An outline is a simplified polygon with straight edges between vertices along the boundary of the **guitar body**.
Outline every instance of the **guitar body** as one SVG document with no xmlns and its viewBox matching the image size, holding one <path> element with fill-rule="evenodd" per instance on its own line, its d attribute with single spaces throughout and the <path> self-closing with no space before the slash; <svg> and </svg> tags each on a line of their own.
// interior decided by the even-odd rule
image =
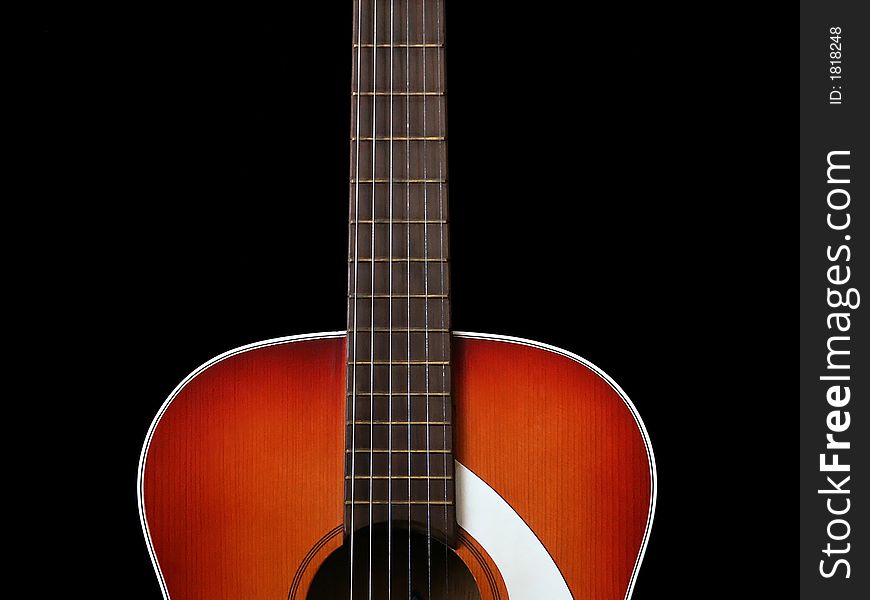
<svg viewBox="0 0 870 600">
<path fill-rule="evenodd" d="M 319 570 L 344 544 L 346 337 L 339 332 L 268 341 L 232 351 L 205 364 L 177 387 L 155 419 L 142 452 L 139 479 L 141 522 L 164 596 L 173 600 L 265 600 L 306 599 Z M 452 345 L 453 399 L 457 407 L 453 431 L 456 493 L 456 554 L 472 575 L 481 598 L 552 600 L 563 598 L 621 600 L 629 596 L 644 551 L 655 504 L 655 467 L 646 432 L 633 406 L 606 375 L 569 353 L 527 341 L 474 334 L 454 334 Z"/>
</svg>

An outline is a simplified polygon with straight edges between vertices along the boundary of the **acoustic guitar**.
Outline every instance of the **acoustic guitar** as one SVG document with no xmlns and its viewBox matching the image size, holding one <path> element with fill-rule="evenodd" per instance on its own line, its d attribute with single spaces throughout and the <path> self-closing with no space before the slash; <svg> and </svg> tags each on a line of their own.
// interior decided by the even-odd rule
<svg viewBox="0 0 870 600">
<path fill-rule="evenodd" d="M 162 593 L 166 600 L 331 600 L 336 599 L 501 600 L 623 599 L 630 597 L 647 542 L 655 508 L 655 461 L 641 417 L 620 387 L 596 366 L 568 351 L 524 339 L 450 330 L 443 0 L 358 0 L 354 1 L 347 331 L 277 338 L 230 350 L 199 367 L 177 386 L 156 415 L 142 449 L 138 483 L 141 523 Z"/>
</svg>

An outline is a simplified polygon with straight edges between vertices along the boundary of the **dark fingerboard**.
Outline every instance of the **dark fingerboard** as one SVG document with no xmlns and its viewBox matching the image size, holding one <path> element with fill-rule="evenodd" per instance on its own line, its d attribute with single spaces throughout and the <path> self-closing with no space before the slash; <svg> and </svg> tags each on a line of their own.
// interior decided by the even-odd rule
<svg viewBox="0 0 870 600">
<path fill-rule="evenodd" d="M 354 6 L 348 278 L 347 421 L 345 473 L 345 533 L 387 521 L 427 532 L 452 544 L 455 530 L 451 402 L 445 87 L 444 83 L 443 0 L 357 0 Z"/>
</svg>

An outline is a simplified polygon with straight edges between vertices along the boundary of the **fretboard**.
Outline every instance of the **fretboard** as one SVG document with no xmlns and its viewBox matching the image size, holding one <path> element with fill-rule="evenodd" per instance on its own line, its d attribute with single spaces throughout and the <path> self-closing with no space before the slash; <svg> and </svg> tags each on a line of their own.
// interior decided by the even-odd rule
<svg viewBox="0 0 870 600">
<path fill-rule="evenodd" d="M 446 130 L 442 0 L 357 0 L 354 5 L 349 234 L 346 477 L 345 532 L 389 521 L 402 526 L 410 525 L 452 542 L 454 533 L 452 431 L 447 205 Z"/>
</svg>

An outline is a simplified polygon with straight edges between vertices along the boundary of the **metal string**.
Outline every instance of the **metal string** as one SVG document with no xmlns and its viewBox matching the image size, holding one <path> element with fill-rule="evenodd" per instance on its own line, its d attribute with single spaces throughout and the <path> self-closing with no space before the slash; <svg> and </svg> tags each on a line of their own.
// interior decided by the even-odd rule
<svg viewBox="0 0 870 600">
<path fill-rule="evenodd" d="M 372 600 L 372 554 L 373 530 L 372 526 L 373 516 L 373 469 L 374 455 L 373 451 L 374 405 L 374 373 L 375 303 L 374 295 L 376 262 L 374 258 L 375 246 L 376 192 L 376 130 L 377 96 L 372 95 L 372 175 L 371 250 L 371 295 L 370 370 L 370 385 L 369 389 L 370 403 L 369 425 L 370 429 L 369 454 L 369 477 L 368 512 L 369 522 L 368 583 L 368 599 Z M 372 87 L 372 91 L 376 91 L 377 75 L 377 0 L 373 1 Z"/>
<path fill-rule="evenodd" d="M 393 246 L 393 104 L 393 25 L 394 11 L 393 0 L 390 0 L 390 82 L 389 153 L 389 175 L 388 179 L 389 193 L 389 261 L 388 299 L 389 309 L 389 325 L 388 329 L 389 343 L 389 373 L 388 396 L 389 407 L 388 444 L 388 524 L 388 563 L 387 596 L 388 600 L 391 598 L 391 587 L 392 579 L 391 575 L 392 557 L 392 448 L 393 418 L 392 377 L 393 373 L 392 332 L 392 318 Z"/>
<path fill-rule="evenodd" d="M 411 599 L 412 587 L 411 510 L 411 468 L 412 464 L 411 441 L 411 368 L 409 364 L 406 369 L 407 385 L 407 417 L 408 421 L 407 432 L 408 463 L 407 472 L 408 478 L 407 487 L 409 504 L 408 505 L 408 598 Z M 410 225 L 406 225 L 406 281 L 407 297 L 406 302 L 407 356 L 409 363 L 411 360 L 411 311 L 410 307 L 411 283 L 411 269 L 410 252 L 411 244 Z M 406 93 L 410 92 L 410 19 L 411 7 L 409 2 L 406 6 L 405 43 L 406 64 L 405 69 L 405 89 Z M 406 94 L 405 99 L 405 109 L 406 166 L 406 179 L 411 180 L 410 159 L 410 103 Z M 406 193 L 406 220 L 411 220 L 410 183 L 405 185 Z"/>
<path fill-rule="evenodd" d="M 442 258 L 446 257 L 444 238 L 444 225 L 445 215 L 443 194 L 444 182 L 444 140 L 435 144 L 440 144 L 438 157 L 439 173 L 438 193 L 439 197 L 439 244 Z M 438 76 L 437 80 L 440 86 L 444 85 L 445 80 L 443 71 L 442 56 L 443 51 L 442 44 L 441 0 L 437 0 L 436 8 L 437 28 L 437 58 Z M 445 301 L 442 301 L 440 325 L 442 341 L 442 351 L 445 359 L 450 341 L 445 320 Z M 439 100 L 438 107 L 438 136 L 446 139 L 446 130 L 442 110 L 443 100 Z M 445 542 L 445 577 L 444 598 L 447 599 L 449 584 L 449 546 Z M 444 494 L 443 499 L 447 502 L 448 483 L 446 478 L 448 471 L 447 452 L 443 456 Z M 441 293 L 448 295 L 445 273 L 445 264 L 442 260 L 440 264 L 440 275 Z M 447 423 L 446 399 L 451 396 L 442 397 L 442 422 Z M 445 424 L 442 428 L 443 440 L 443 449 L 447 449 L 447 428 Z M 449 528 L 449 506 L 445 503 L 444 507 L 445 525 Z M 447 383 L 447 366 L 442 364 L 442 385 Z M 441 391 L 450 391 L 446 389 Z"/>
<path fill-rule="evenodd" d="M 356 431 L 357 359 L 357 340 L 358 336 L 357 319 L 359 227 L 360 214 L 359 209 L 359 167 L 360 145 L 360 104 L 361 60 L 362 0 L 358 0 L 357 21 L 357 53 L 356 60 L 357 82 L 356 111 L 356 130 L 355 135 L 356 143 L 354 183 L 354 292 L 353 306 L 352 391 L 351 443 L 350 543 L 350 600 L 353 600 L 354 542 L 355 518 L 356 447 L 355 438 Z"/>
<path fill-rule="evenodd" d="M 428 230 L 428 188 L 425 182 L 428 178 L 428 169 L 426 153 L 426 144 L 424 140 L 423 145 L 423 177 L 424 241 L 424 309 L 425 370 L 426 426 L 426 474 L 427 502 L 426 506 L 427 514 L 427 598 L 431 599 L 432 579 L 431 509 L 430 425 L 430 421 L 429 332 L 429 293 L 428 278 L 429 274 Z M 422 71 L 423 92 L 426 92 L 426 0 L 422 0 L 421 13 Z M 426 94 L 422 95 L 423 110 L 422 121 L 422 137 L 426 137 Z"/>
</svg>

